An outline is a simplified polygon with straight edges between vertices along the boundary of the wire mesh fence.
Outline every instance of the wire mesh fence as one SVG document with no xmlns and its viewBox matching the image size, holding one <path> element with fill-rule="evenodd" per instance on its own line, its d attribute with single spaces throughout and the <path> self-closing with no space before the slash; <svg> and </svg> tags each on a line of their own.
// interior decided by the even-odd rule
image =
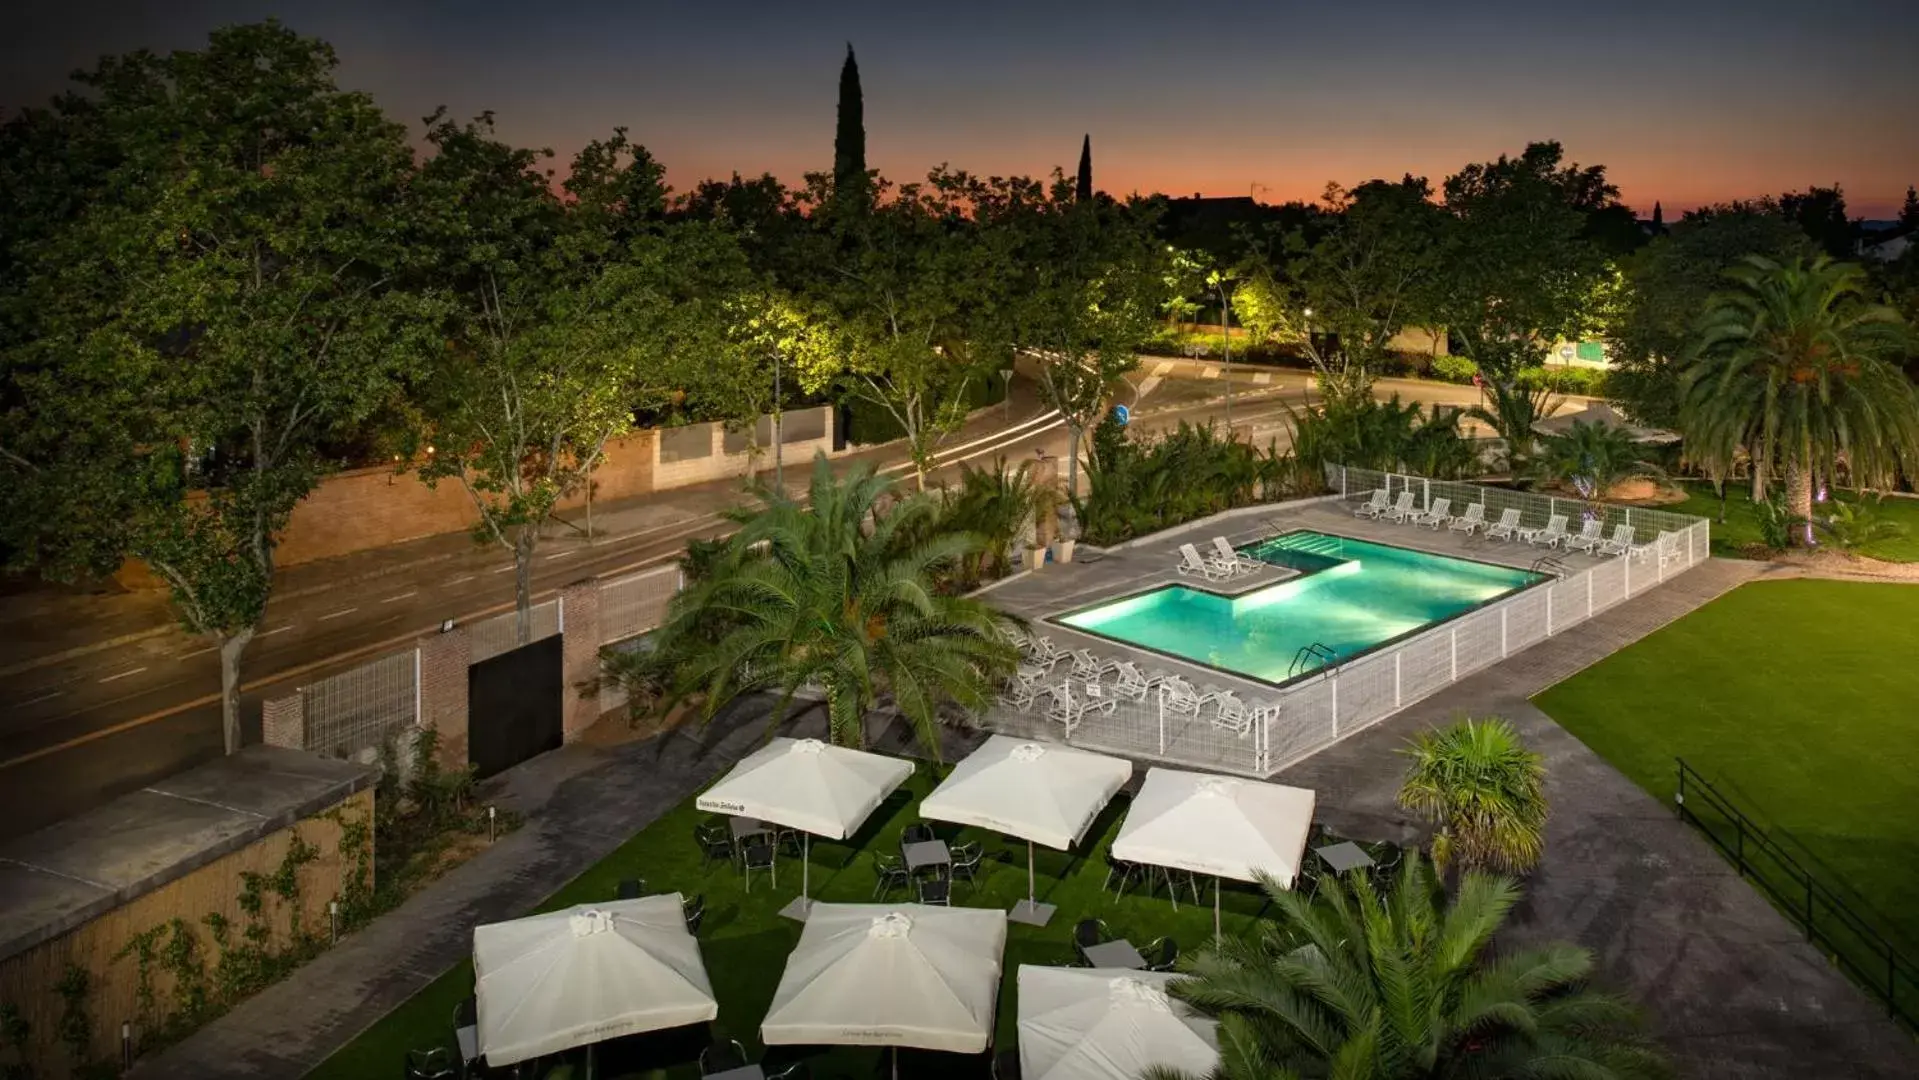
<svg viewBox="0 0 1919 1080">
<path fill-rule="evenodd" d="M 1413 491 L 1422 507 L 1435 498 L 1451 498 L 1455 514 L 1475 502 L 1483 503 L 1489 521 L 1507 507 L 1518 511 L 1526 528 L 1544 526 L 1551 516 L 1591 512 L 1604 522 L 1631 526 L 1634 538 L 1629 553 L 1546 578 L 1535 586 L 1346 662 L 1337 662 L 1283 688 L 1234 688 L 1258 714 L 1250 728 L 1224 723 L 1216 708 L 1204 707 L 1192 713 L 1168 713 L 1154 694 L 1087 712 L 1069 729 L 1045 716 L 1043 703 L 1029 710 L 998 706 L 983 719 L 983 726 L 1023 737 L 1060 739 L 1091 749 L 1257 776 L 1269 776 L 1459 680 L 1572 627 L 1706 560 L 1711 545 L 1708 519 L 1639 508 L 1592 506 L 1582 501 L 1328 465 L 1328 485 L 1353 502 L 1366 500 L 1374 490 Z"/>
<path fill-rule="evenodd" d="M 651 630 L 662 624 L 671 601 L 683 585 L 678 566 L 667 565 L 601 583 L 600 592 L 601 644 L 611 644 Z"/>
<path fill-rule="evenodd" d="M 383 657 L 300 688 L 306 750 L 326 756 L 359 757 L 383 744 L 391 736 L 415 722 L 418 714 L 419 650 L 413 649 Z"/>
<path fill-rule="evenodd" d="M 532 606 L 530 610 L 531 630 L 525 641 L 519 640 L 517 629 L 517 611 L 509 611 L 474 624 L 468 628 L 470 656 L 470 663 L 478 663 L 503 654 L 521 645 L 540 641 L 561 631 L 561 608 L 559 600 L 555 598 Z"/>
</svg>

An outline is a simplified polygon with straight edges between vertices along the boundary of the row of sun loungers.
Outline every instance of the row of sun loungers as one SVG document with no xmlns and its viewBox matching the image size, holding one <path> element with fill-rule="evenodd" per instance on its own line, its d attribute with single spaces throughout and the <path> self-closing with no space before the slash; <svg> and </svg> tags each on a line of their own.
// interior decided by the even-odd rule
<svg viewBox="0 0 1919 1080">
<path fill-rule="evenodd" d="M 1181 560 L 1176 569 L 1181 575 L 1198 576 L 1208 581 L 1223 581 L 1269 568 L 1266 563 L 1236 551 L 1223 536 L 1214 536 L 1210 542 L 1210 551 L 1204 553 L 1194 544 L 1182 544 L 1179 549 Z"/>
<path fill-rule="evenodd" d="M 1250 705 L 1230 691 L 1197 688 L 1181 676 L 1160 672 L 1147 673 L 1131 662 L 1099 657 L 1087 650 L 1060 650 L 1048 637 L 1021 635 L 1022 660 L 1001 696 L 1002 704 L 1021 711 L 1038 711 L 1049 721 L 1060 724 L 1068 736 L 1088 715 L 1112 714 L 1121 701 L 1143 703 L 1151 696 L 1167 716 L 1207 720 L 1214 729 L 1246 737 L 1257 723 L 1278 712 L 1278 705 Z M 1067 668 L 1064 678 L 1056 673 L 1063 664 Z"/>
<path fill-rule="evenodd" d="M 1657 549 L 1663 564 L 1670 559 L 1677 533 L 1663 532 L 1654 545 L 1636 546 L 1636 531 L 1632 525 L 1618 524 L 1609 538 L 1603 535 L 1603 522 L 1596 518 L 1585 519 L 1577 533 L 1567 531 L 1568 515 L 1550 515 L 1544 526 L 1523 527 L 1520 509 L 1504 509 L 1496 521 L 1486 520 L 1484 503 L 1472 503 L 1460 515 L 1452 515 L 1450 498 L 1436 498 L 1428 509 L 1415 508 L 1415 493 L 1403 489 L 1394 500 L 1383 488 L 1372 492 L 1367 501 L 1354 508 L 1354 516 L 1427 526 L 1437 531 L 1441 526 L 1470 535 L 1478 531 L 1488 540 L 1521 541 L 1530 545 L 1553 547 L 1600 556 L 1619 556 L 1637 552 L 1642 557 Z"/>
</svg>

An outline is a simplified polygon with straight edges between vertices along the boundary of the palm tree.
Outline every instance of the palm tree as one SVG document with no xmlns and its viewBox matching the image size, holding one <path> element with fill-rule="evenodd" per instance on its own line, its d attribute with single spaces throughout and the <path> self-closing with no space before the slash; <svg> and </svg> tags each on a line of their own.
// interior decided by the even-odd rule
<svg viewBox="0 0 1919 1080">
<path fill-rule="evenodd" d="M 1506 443 L 1509 469 L 1514 476 L 1520 475 L 1529 466 L 1536 437 L 1535 424 L 1553 414 L 1559 402 L 1550 386 L 1545 384 L 1530 388 L 1513 379 L 1485 377 L 1481 384 L 1483 402 L 1466 410 L 1468 415 L 1481 420 L 1493 428 Z"/>
<path fill-rule="evenodd" d="M 1663 476 L 1663 471 L 1656 465 L 1640 458 L 1638 445 L 1627 430 L 1611 425 L 1575 420 L 1564 434 L 1546 436 L 1541 440 L 1535 470 L 1548 481 L 1568 483 L 1580 493 L 1591 511 L 1596 511 L 1612 489 L 1622 481 L 1635 476 Z"/>
<path fill-rule="evenodd" d="M 1364 876 L 1324 880 L 1311 900 L 1268 879 L 1262 883 L 1276 916 L 1251 936 L 1222 939 L 1200 952 L 1169 986 L 1169 993 L 1219 1020 L 1220 1065 L 1212 1075 L 1220 1080 L 1282 1080 L 1292 1078 L 1578 1077 L 1607 1080 L 1667 1075 L 1665 1065 L 1638 1028 L 1629 1004 L 1586 987 L 1594 964 L 1589 951 L 1564 943 L 1485 958 L 1487 947 L 1521 893 L 1509 878 L 1467 873 L 1451 903 L 1417 853 L 1409 853 L 1397 879 L 1382 896 Z"/>
<path fill-rule="evenodd" d="M 1455 861 L 1465 870 L 1492 869 L 1523 873 L 1536 864 L 1542 852 L 1547 809 L 1543 790 L 1544 768 L 1541 756 L 1527 749 L 1510 723 L 1500 717 L 1477 719 L 1466 717 L 1445 728 L 1416 733 L 1402 751 L 1413 760 L 1397 797 L 1401 806 L 1426 815 L 1437 826 L 1432 846 L 1434 861 L 1442 872 Z"/>
<path fill-rule="evenodd" d="M 1682 377 L 1681 416 L 1689 446 L 1698 445 L 1706 455 L 1725 458 L 1743 446 L 1760 472 L 1777 468 L 1784 474 L 1788 510 L 1796 520 L 1811 519 L 1815 477 L 1833 478 L 1842 460 L 1856 486 L 1878 485 L 1919 463 L 1919 395 L 1898 365 L 1911 338 L 1897 311 L 1867 302 L 1866 277 L 1859 267 L 1822 256 L 1782 263 L 1755 255 L 1726 273 L 1733 287 L 1711 299 L 1696 328 L 1694 345 Z"/>
<path fill-rule="evenodd" d="M 1017 653 L 1005 631 L 1005 619 L 977 600 L 937 594 L 932 577 L 980 547 L 970 533 L 933 533 L 922 527 L 939 512 L 928 494 L 898 495 L 892 483 L 864 467 L 839 480 L 824 455 L 817 455 L 805 505 L 771 488 L 758 491 L 759 505 L 730 514 L 740 526 L 707 578 L 676 598 L 655 650 L 672 673 L 662 704 L 668 710 L 693 693 L 701 696 L 706 717 L 745 693 L 777 694 L 770 723 L 783 721 L 795 695 L 805 688 L 823 695 L 831 738 L 842 745 L 863 746 L 866 714 L 886 695 L 911 724 L 924 745 L 937 754 L 937 712 L 948 702 L 976 712 L 987 707 L 994 686 L 1013 668 Z"/>
</svg>

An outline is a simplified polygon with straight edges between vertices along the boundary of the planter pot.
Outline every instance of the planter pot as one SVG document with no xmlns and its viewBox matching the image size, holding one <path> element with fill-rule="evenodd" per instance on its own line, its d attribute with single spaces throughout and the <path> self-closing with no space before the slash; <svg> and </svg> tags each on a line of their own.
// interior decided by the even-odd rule
<svg viewBox="0 0 1919 1080">
<path fill-rule="evenodd" d="M 1037 570 L 1045 563 L 1047 548 L 1043 546 L 1037 546 L 1026 549 L 1027 569 Z"/>
<path fill-rule="evenodd" d="M 1072 539 L 1059 539 L 1055 545 L 1055 561 L 1061 564 L 1067 564 L 1072 562 L 1076 541 Z"/>
</svg>

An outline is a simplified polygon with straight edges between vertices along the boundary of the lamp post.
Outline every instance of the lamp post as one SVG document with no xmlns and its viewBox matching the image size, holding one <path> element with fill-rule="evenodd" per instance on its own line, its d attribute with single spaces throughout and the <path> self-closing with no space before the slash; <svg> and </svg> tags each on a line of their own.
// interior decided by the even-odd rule
<svg viewBox="0 0 1919 1080">
<path fill-rule="evenodd" d="M 1227 382 L 1226 393 L 1225 416 L 1229 439 L 1233 430 L 1232 413 L 1233 385 L 1231 364 L 1229 306 L 1226 285 L 1226 275 L 1215 272 L 1213 279 L 1221 301 L 1221 315 L 1223 374 Z"/>
<path fill-rule="evenodd" d="M 785 491 L 783 484 L 783 418 L 781 394 L 781 359 L 777 349 L 774 353 L 774 370 L 773 435 L 775 455 L 775 487 L 783 496 Z"/>
<path fill-rule="evenodd" d="M 1318 359 L 1311 326 L 1311 320 L 1313 312 L 1312 307 L 1303 307 L 1303 316 L 1306 322 L 1305 330 L 1306 334 L 1309 360 L 1318 366 Z"/>
</svg>

